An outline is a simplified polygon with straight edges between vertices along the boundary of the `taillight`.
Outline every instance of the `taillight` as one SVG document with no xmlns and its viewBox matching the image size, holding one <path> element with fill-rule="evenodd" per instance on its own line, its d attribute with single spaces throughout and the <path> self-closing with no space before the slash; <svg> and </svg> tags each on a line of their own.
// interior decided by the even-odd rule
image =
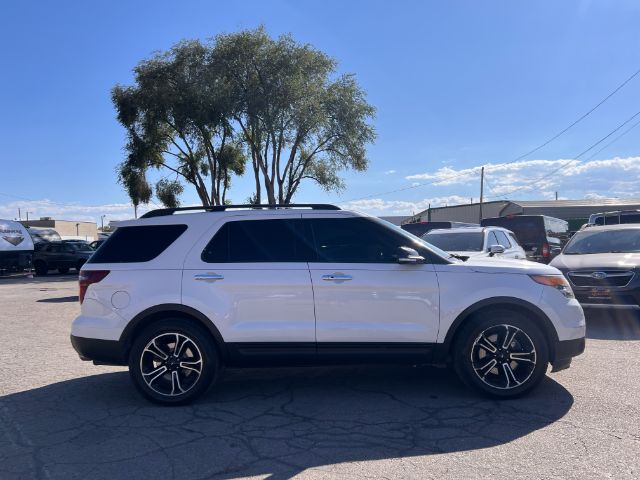
<svg viewBox="0 0 640 480">
<path fill-rule="evenodd" d="M 105 270 L 81 270 L 79 274 L 79 298 L 80 304 L 82 304 L 88 287 L 92 284 L 97 283 L 104 279 L 111 271 Z"/>
<path fill-rule="evenodd" d="M 542 256 L 544 257 L 548 257 L 549 255 L 549 246 L 547 243 L 543 243 L 542 248 Z"/>
</svg>

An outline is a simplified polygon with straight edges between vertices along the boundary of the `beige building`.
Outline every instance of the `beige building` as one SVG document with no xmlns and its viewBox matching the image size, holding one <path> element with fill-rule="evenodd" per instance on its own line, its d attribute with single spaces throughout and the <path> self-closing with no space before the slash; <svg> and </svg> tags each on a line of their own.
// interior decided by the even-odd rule
<svg viewBox="0 0 640 480">
<path fill-rule="evenodd" d="M 62 239 L 77 239 L 93 241 L 98 239 L 98 231 L 97 224 L 93 222 L 62 220 L 58 220 L 48 217 L 44 217 L 37 220 L 21 221 L 20 223 L 27 227 L 31 227 L 48 228 L 56 230 Z"/>
</svg>

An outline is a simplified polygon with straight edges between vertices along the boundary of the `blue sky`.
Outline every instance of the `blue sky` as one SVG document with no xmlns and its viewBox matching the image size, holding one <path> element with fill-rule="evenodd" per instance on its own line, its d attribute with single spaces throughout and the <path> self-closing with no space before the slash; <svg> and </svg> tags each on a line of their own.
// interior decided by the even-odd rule
<svg viewBox="0 0 640 480">
<path fill-rule="evenodd" d="M 109 93 L 115 83 L 131 83 L 133 66 L 156 50 L 165 50 L 180 39 L 199 38 L 264 25 L 270 34 L 292 33 L 298 41 L 310 43 L 338 60 L 340 72 L 353 72 L 377 109 L 377 142 L 369 148 L 370 168 L 366 174 L 346 174 L 347 188 L 342 194 L 327 194 L 307 183 L 299 192 L 296 201 L 334 202 L 382 214 L 410 213 L 431 204 L 458 203 L 479 195 L 478 165 L 487 165 L 488 197 L 513 194 L 519 198 L 550 198 L 556 190 L 563 199 L 590 196 L 640 196 L 640 126 L 588 160 L 599 148 L 563 169 L 562 165 L 640 110 L 640 74 L 581 123 L 544 148 L 516 164 L 500 166 L 536 146 L 584 114 L 640 67 L 640 3 L 633 1 L 540 1 L 534 2 L 478 1 L 315 1 L 176 2 L 156 1 L 1 2 L 0 144 L 0 217 L 15 218 L 19 206 L 37 216 L 51 215 L 61 218 L 123 218 L 131 215 L 126 195 L 115 180 L 115 169 L 123 155 L 124 132 L 116 120 Z M 252 179 L 236 179 L 230 197 L 240 202 L 250 195 Z M 417 184 L 429 184 L 385 195 L 379 194 Z M 195 203 L 195 194 L 184 194 L 183 203 Z M 545 173 L 560 167 L 560 174 L 540 179 Z M 631 122 L 608 141 L 636 123 Z"/>
</svg>

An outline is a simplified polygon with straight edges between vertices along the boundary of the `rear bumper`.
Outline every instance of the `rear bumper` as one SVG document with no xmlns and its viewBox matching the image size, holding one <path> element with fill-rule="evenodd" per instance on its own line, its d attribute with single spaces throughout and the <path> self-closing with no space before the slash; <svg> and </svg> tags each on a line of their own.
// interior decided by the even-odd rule
<svg viewBox="0 0 640 480">
<path fill-rule="evenodd" d="M 124 345 L 118 341 L 87 338 L 71 335 L 70 337 L 72 346 L 82 360 L 88 361 L 92 361 L 96 364 L 115 365 L 127 365 Z"/>
<path fill-rule="evenodd" d="M 554 358 L 552 362 L 552 372 L 556 372 L 567 368 L 570 366 L 572 358 L 583 353 L 585 349 L 586 339 L 584 337 L 570 340 L 558 341 L 555 346 L 554 353 Z"/>
</svg>

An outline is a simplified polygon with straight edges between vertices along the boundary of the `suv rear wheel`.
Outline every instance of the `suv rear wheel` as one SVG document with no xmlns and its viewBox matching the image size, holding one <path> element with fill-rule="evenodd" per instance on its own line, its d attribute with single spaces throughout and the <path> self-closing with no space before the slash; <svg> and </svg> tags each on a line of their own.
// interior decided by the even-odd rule
<svg viewBox="0 0 640 480">
<path fill-rule="evenodd" d="M 182 319 L 167 319 L 156 322 L 143 330 L 135 339 L 129 357 L 129 373 L 136 387 L 146 398 L 159 404 L 175 405 L 189 403 L 205 392 L 217 376 L 219 361 L 210 336 L 201 328 Z"/>
<path fill-rule="evenodd" d="M 549 359 L 549 350 L 546 338 L 538 326 L 523 314 L 507 310 L 493 310 L 481 313 L 460 332 L 454 345 L 454 366 L 459 376 L 465 383 L 490 396 L 503 398 L 520 396 L 537 386 L 545 375 Z"/>
</svg>

